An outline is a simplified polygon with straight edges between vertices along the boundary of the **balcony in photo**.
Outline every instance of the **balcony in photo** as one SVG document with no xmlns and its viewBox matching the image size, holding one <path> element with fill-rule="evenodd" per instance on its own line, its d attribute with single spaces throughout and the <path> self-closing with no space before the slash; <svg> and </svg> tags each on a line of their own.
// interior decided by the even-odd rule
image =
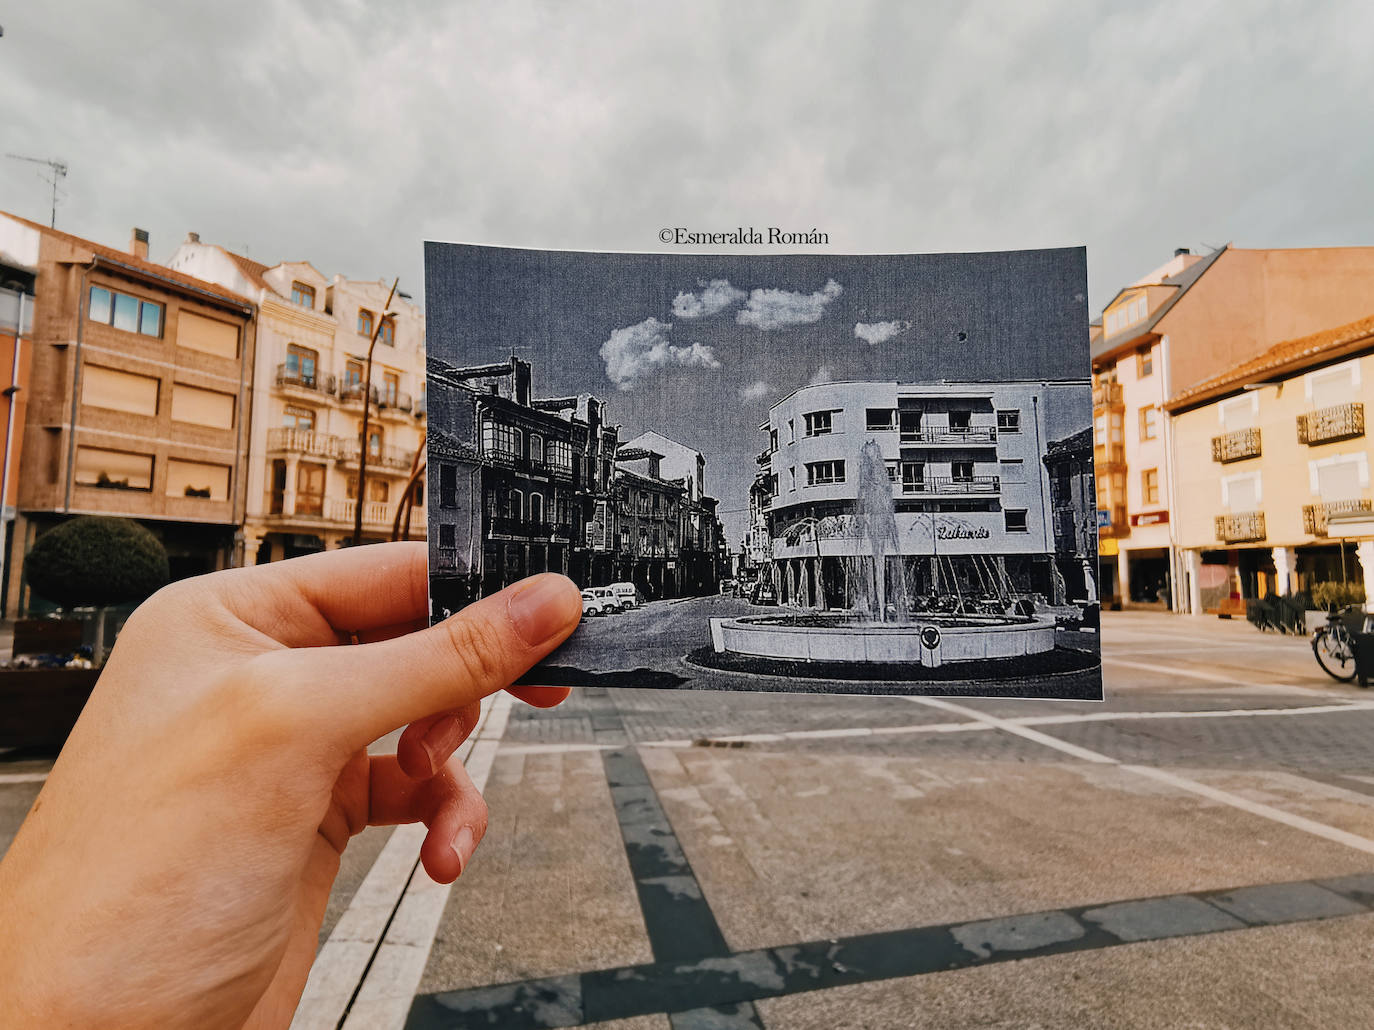
<svg viewBox="0 0 1374 1030">
<path fill-rule="evenodd" d="M 1296 416 L 1298 442 L 1309 446 L 1359 437 L 1365 434 L 1363 404 L 1359 402 L 1350 402 L 1322 408 Z"/>
<path fill-rule="evenodd" d="M 1261 455 L 1261 432 L 1259 428 L 1242 428 L 1212 438 L 1211 445 L 1212 461 L 1224 464 L 1259 456 Z"/>
<path fill-rule="evenodd" d="M 1234 543 L 1264 541 L 1266 536 L 1265 514 L 1261 511 L 1248 511 L 1231 513 L 1215 516 L 1216 537 L 1219 542 Z"/>
</svg>

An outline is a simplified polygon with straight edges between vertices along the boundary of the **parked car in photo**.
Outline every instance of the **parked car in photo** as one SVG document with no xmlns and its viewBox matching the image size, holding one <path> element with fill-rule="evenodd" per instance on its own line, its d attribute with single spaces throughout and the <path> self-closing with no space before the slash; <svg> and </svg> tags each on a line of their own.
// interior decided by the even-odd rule
<svg viewBox="0 0 1374 1030">
<path fill-rule="evenodd" d="M 608 589 L 616 596 L 620 603 L 622 608 L 628 610 L 642 605 L 643 600 L 635 584 L 630 582 L 618 582 L 610 585 Z"/>
<path fill-rule="evenodd" d="M 590 589 L 593 595 L 602 602 L 605 612 L 619 613 L 626 609 L 626 604 L 612 587 L 594 587 Z"/>
<path fill-rule="evenodd" d="M 582 613 L 584 618 L 616 612 L 620 610 L 613 598 L 609 598 L 604 595 L 599 595 L 595 589 L 588 589 L 581 592 L 582 602 Z"/>
<path fill-rule="evenodd" d="M 754 605 L 770 605 L 774 606 L 778 604 L 778 598 L 776 590 L 770 582 L 760 580 L 754 587 L 749 599 Z"/>
</svg>

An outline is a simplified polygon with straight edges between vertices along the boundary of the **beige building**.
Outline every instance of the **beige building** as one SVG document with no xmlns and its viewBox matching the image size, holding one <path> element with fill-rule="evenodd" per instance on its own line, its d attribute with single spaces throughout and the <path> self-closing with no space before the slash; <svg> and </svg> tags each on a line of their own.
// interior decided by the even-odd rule
<svg viewBox="0 0 1374 1030">
<path fill-rule="evenodd" d="M 250 382 L 254 361 L 255 304 L 242 294 L 148 261 L 148 234 L 136 228 L 127 252 L 102 245 L 0 212 L 0 252 L 7 267 L 31 269 L 34 276 L 33 319 L 26 343 L 29 363 L 25 417 L 17 491 L 15 528 L 9 557 L 8 612 L 23 614 L 42 600 L 28 596 L 21 564 L 39 534 L 75 515 L 98 514 L 135 518 L 152 530 L 167 549 L 174 579 L 227 567 L 239 559 L 235 533 L 245 514 Z"/>
<path fill-rule="evenodd" d="M 1168 262 L 1120 290 L 1090 330 L 1094 380 L 1094 432 L 1103 602 L 1188 610 L 1177 524 L 1180 505 L 1190 501 L 1180 482 L 1166 402 L 1181 391 L 1249 361 L 1280 343 L 1363 317 L 1374 309 L 1374 247 L 1249 250 L 1227 246 L 1204 257 L 1180 248 Z"/>
<path fill-rule="evenodd" d="M 422 310 L 399 293 L 385 312 L 388 283 L 327 278 L 307 262 L 286 262 L 268 266 L 202 241 L 192 232 L 168 264 L 252 297 L 259 306 L 258 355 L 253 381 L 255 396 L 250 433 L 251 460 L 247 477 L 247 513 L 244 528 L 247 561 L 265 562 L 340 546 L 352 539 L 358 495 L 366 356 L 372 331 L 380 324 L 372 369 L 365 496 L 361 500 L 364 541 L 390 539 L 398 507 L 422 455 L 425 428 L 424 323 Z M 423 477 L 411 488 L 417 501 L 404 536 L 424 539 Z"/>
<path fill-rule="evenodd" d="M 1354 517 L 1367 524 L 1371 510 L 1370 445 L 1365 432 L 1365 412 L 1374 402 L 1374 321 L 1372 317 L 1278 344 L 1254 358 L 1177 394 L 1167 405 L 1173 419 L 1180 507 L 1175 525 L 1185 569 L 1185 583 L 1191 612 L 1244 612 L 1244 601 L 1274 593 L 1310 590 L 1317 583 L 1347 579 L 1364 583 L 1368 597 L 1374 597 L 1374 539 L 1346 539 L 1340 524 Z"/>
</svg>

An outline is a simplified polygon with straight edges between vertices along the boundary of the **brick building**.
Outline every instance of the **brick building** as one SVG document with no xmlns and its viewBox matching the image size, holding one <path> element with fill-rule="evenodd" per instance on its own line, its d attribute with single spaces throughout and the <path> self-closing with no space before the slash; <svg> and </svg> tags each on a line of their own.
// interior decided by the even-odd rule
<svg viewBox="0 0 1374 1030">
<path fill-rule="evenodd" d="M 239 294 L 147 260 L 148 234 L 136 229 L 127 253 L 0 212 L 0 253 L 16 256 L 34 269 L 34 304 L 27 411 L 23 432 L 23 475 L 18 481 L 15 528 L 9 556 L 8 611 L 16 615 L 31 605 L 19 569 L 36 536 L 76 514 L 104 514 L 135 518 L 153 530 L 167 548 L 174 578 L 225 568 L 239 560 L 235 537 L 244 517 L 251 385 L 255 345 L 256 305 Z"/>
</svg>

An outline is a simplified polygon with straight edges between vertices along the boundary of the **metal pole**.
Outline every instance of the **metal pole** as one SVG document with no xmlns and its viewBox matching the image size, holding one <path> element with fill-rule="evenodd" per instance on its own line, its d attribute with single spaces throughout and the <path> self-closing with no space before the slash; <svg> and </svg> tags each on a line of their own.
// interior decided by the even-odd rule
<svg viewBox="0 0 1374 1030">
<path fill-rule="evenodd" d="M 381 330 L 389 314 L 389 307 L 397 288 L 398 278 L 394 281 L 371 337 L 367 353 L 363 389 L 364 406 L 360 446 L 357 496 L 355 500 L 355 512 L 353 538 L 354 547 L 362 543 L 362 518 L 365 495 L 366 471 L 369 442 L 368 438 L 371 382 L 374 349 Z"/>
</svg>

